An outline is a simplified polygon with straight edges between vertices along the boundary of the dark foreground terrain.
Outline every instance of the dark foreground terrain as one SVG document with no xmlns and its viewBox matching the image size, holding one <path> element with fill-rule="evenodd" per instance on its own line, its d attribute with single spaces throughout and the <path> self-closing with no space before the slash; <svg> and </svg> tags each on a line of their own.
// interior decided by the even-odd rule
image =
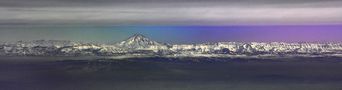
<svg viewBox="0 0 342 90">
<path fill-rule="evenodd" d="M 1 58 L 0 63 L 0 90 L 342 90 L 342 63 L 342 59 L 334 58 L 317 58 L 303 59 L 305 58 L 275 60 L 241 59 L 224 59 L 196 58 L 171 59 L 161 58 L 131 59 L 119 60 L 57 60 L 51 58 Z"/>
</svg>

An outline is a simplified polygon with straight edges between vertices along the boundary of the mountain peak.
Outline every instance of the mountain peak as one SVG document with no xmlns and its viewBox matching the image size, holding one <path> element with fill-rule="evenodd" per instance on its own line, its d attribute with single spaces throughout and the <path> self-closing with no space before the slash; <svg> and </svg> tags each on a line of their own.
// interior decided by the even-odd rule
<svg viewBox="0 0 342 90">
<path fill-rule="evenodd" d="M 133 48 L 137 49 L 140 48 L 140 49 L 143 48 L 148 48 L 155 47 L 164 46 L 164 45 L 152 40 L 151 40 L 145 36 L 141 34 L 134 34 L 134 35 L 123 41 L 118 44 L 118 45 L 122 47 Z"/>
<path fill-rule="evenodd" d="M 141 34 L 134 34 L 134 35 L 130 37 L 125 41 L 150 41 L 149 38 L 148 38 L 145 36 Z"/>
<path fill-rule="evenodd" d="M 137 33 L 132 36 L 133 37 L 147 37 L 143 35 L 144 34 Z"/>
</svg>

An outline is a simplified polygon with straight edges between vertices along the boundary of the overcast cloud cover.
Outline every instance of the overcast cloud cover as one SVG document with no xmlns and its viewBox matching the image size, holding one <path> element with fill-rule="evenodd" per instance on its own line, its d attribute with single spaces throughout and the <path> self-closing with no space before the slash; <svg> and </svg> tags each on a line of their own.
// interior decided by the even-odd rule
<svg viewBox="0 0 342 90">
<path fill-rule="evenodd" d="M 0 25 L 80 25 L 150 25 L 205 25 L 248 24 L 246 25 L 255 24 L 334 24 L 342 22 L 342 0 L 0 0 Z"/>
</svg>

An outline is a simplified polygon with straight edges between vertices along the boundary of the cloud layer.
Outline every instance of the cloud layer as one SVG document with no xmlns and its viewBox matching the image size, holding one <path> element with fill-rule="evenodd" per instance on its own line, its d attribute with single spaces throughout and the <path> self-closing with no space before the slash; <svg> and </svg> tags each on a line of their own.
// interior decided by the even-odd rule
<svg viewBox="0 0 342 90">
<path fill-rule="evenodd" d="M 90 25 L 170 25 L 214 25 L 249 24 L 331 24 L 342 23 L 342 1 L 338 0 L 259 0 L 0 0 L 0 25 L 63 25 L 81 24 Z"/>
</svg>

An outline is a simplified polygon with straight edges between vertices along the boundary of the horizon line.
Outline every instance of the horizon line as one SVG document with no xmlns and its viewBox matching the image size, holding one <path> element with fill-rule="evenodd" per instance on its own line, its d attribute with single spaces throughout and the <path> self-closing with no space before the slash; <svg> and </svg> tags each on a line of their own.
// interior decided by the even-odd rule
<svg viewBox="0 0 342 90">
<path fill-rule="evenodd" d="M 342 41 L 214 41 L 210 42 L 196 43 L 169 43 L 157 41 L 156 42 L 164 44 L 180 45 L 183 44 L 204 44 L 213 43 L 228 42 L 245 43 L 319 43 L 317 44 L 322 43 L 342 43 Z M 107 42 L 91 41 L 85 41 L 71 40 L 55 39 L 45 39 L 29 40 L 25 40 L 9 41 L 0 41 L 0 43 L 11 43 L 24 42 L 41 41 L 67 41 L 72 42 L 87 43 L 104 44 L 112 44 L 119 43 L 133 37 L 137 35 L 141 35 L 145 37 L 146 38 L 147 38 L 152 41 L 156 41 L 152 39 L 146 35 L 140 33 L 136 33 L 131 35 L 125 39 L 119 41 L 113 42 Z"/>
</svg>

